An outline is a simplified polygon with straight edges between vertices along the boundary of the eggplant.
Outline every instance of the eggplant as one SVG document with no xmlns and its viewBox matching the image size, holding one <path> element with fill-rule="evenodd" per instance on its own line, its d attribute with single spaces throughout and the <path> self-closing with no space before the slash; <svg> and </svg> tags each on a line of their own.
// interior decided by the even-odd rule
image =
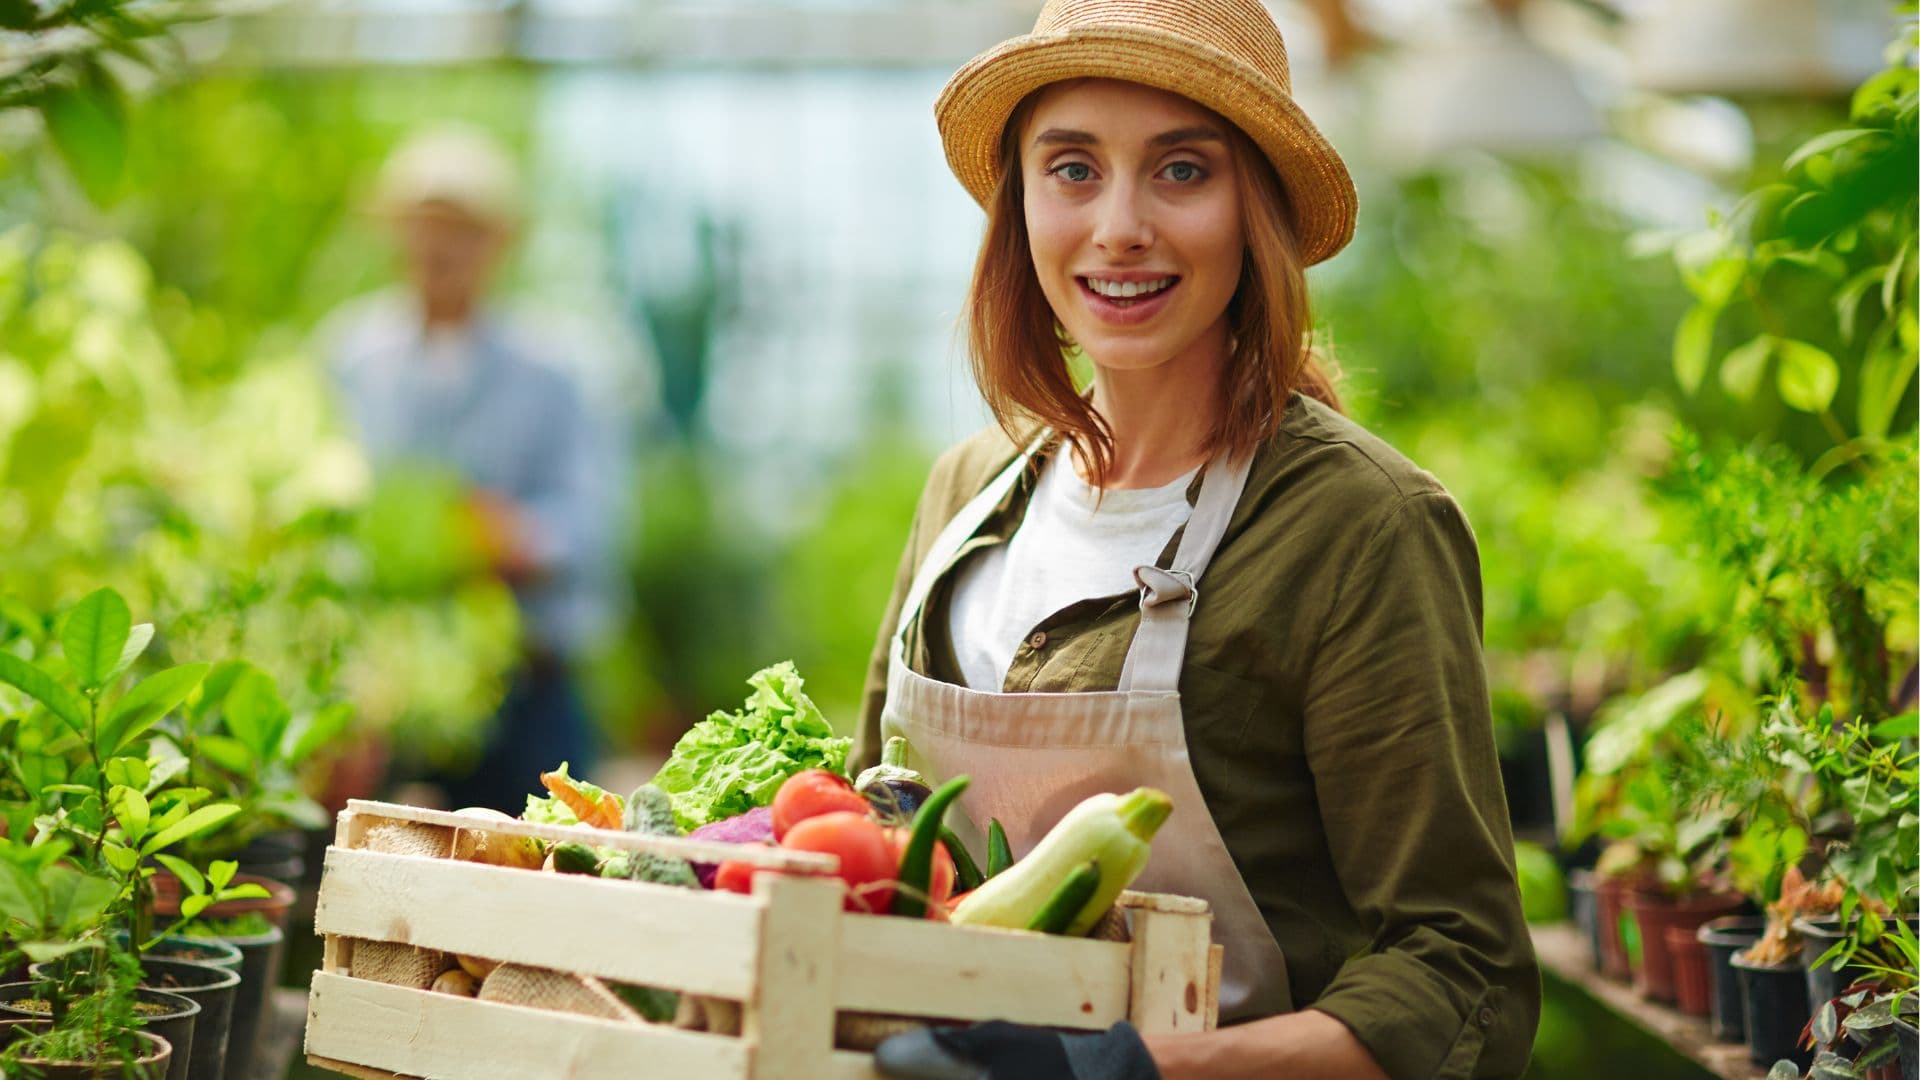
<svg viewBox="0 0 1920 1080">
<path fill-rule="evenodd" d="M 883 749 L 882 762 L 862 772 L 855 782 L 855 789 L 866 798 L 880 820 L 889 825 L 905 825 L 913 821 L 921 806 L 933 792 L 924 776 L 906 765 L 909 744 L 904 737 L 895 736 L 888 739 Z"/>
</svg>

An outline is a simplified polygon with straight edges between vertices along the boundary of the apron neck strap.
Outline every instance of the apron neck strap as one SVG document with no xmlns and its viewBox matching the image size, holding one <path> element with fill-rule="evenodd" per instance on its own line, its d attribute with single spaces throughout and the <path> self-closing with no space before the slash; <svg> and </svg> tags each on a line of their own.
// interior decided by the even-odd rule
<svg viewBox="0 0 1920 1080">
<path fill-rule="evenodd" d="M 1141 588 L 1141 621 L 1124 662 L 1118 687 L 1122 691 L 1176 691 L 1188 636 L 1189 622 L 1198 598 L 1197 586 L 1217 548 L 1244 489 L 1251 462 L 1251 454 L 1231 459 L 1217 459 L 1207 465 L 1196 502 L 1170 567 L 1164 570 L 1154 566 L 1135 567 L 1134 577 Z"/>
<path fill-rule="evenodd" d="M 1015 484 L 1034 454 L 1051 435 L 1051 431 L 1043 431 L 991 481 L 950 519 L 936 536 L 918 570 L 897 618 L 894 645 L 896 652 L 903 647 L 906 627 L 918 616 L 933 585 L 965 544 L 978 530 Z"/>
</svg>

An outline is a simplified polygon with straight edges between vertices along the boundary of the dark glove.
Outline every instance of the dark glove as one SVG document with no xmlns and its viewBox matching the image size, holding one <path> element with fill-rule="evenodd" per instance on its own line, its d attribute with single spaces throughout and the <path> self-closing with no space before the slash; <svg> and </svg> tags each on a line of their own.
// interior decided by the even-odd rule
<svg viewBox="0 0 1920 1080">
<path fill-rule="evenodd" d="M 1067 1034 L 1000 1021 L 991 1021 L 964 1028 L 921 1028 L 889 1038 L 880 1044 L 874 1055 L 876 1068 L 882 1075 L 901 1080 L 1159 1080 L 1160 1074 L 1137 1031 L 1124 1020 L 1100 1034 Z"/>
</svg>

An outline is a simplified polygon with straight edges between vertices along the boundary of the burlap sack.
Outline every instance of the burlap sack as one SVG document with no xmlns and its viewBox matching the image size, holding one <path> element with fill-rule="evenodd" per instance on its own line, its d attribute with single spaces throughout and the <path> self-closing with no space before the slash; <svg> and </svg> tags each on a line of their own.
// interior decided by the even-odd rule
<svg viewBox="0 0 1920 1080">
<path fill-rule="evenodd" d="M 355 938 L 350 959 L 350 972 L 353 977 L 416 989 L 428 989 L 442 972 L 455 965 L 446 953 L 400 944 Z"/>
<path fill-rule="evenodd" d="M 421 823 L 389 820 L 370 825 L 363 839 L 364 850 L 383 853 L 421 856 L 433 858 L 446 858 L 452 854 L 454 829 L 447 827 Z"/>
<path fill-rule="evenodd" d="M 644 1019 L 596 977 L 505 962 L 488 974 L 482 984 L 478 999 L 626 1022 L 645 1023 Z"/>
</svg>

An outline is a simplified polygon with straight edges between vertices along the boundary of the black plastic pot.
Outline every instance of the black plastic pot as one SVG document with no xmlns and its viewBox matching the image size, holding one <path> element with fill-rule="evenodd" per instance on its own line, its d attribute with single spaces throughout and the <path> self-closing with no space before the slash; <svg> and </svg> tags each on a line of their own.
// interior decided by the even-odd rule
<svg viewBox="0 0 1920 1080">
<path fill-rule="evenodd" d="M 155 958 L 149 955 L 141 958 L 145 986 L 178 994 L 200 1002 L 202 1010 L 190 1056 L 189 1075 L 196 1079 L 222 1077 L 227 1054 L 231 1020 L 241 976 L 232 969 L 184 961 Z"/>
<path fill-rule="evenodd" d="M 1894 1024 L 1899 1052 L 1899 1075 L 1905 1080 L 1911 1080 L 1920 1075 L 1920 1030 L 1912 1020 L 1895 1017 Z"/>
<path fill-rule="evenodd" d="M 260 835 L 231 857 L 238 862 L 240 872 L 279 881 L 289 885 L 298 886 L 304 878 L 306 866 L 305 855 L 307 846 L 306 835 L 298 829 L 286 829 Z"/>
<path fill-rule="evenodd" d="M 184 961 L 239 971 L 242 958 L 237 948 L 219 938 L 197 938 L 185 936 L 167 935 L 142 953 L 143 957 Z M 113 936 L 116 941 L 124 945 L 128 938 L 126 931 L 116 931 Z"/>
<path fill-rule="evenodd" d="M 163 991 L 142 988 L 135 991 L 136 999 L 144 1004 L 168 1006 L 168 1012 L 143 1016 L 143 1031 L 156 1036 L 171 1048 L 162 1071 L 151 1073 L 155 1077 L 163 1076 L 168 1080 L 190 1080 L 190 1054 L 196 1032 L 196 1022 L 202 1011 L 200 1003 L 184 996 Z M 0 985 L 0 1015 L 33 1020 L 44 1019 L 47 1014 L 13 1007 L 11 1003 L 38 997 L 39 988 L 33 981 Z M 88 1072 L 73 1075 L 93 1075 Z"/>
<path fill-rule="evenodd" d="M 1856 962 L 1837 967 L 1830 964 L 1816 966 L 1816 961 L 1829 949 L 1845 936 L 1843 927 L 1838 917 L 1829 917 L 1796 919 L 1794 926 L 1801 936 L 1803 961 L 1805 965 L 1809 1002 L 1815 1006 L 1839 996 L 1853 983 L 1877 977 L 1876 973 Z M 1909 915 L 1906 920 L 1920 932 L 1920 921 Z"/>
<path fill-rule="evenodd" d="M 1777 966 L 1753 965 L 1737 955 L 1729 961 L 1740 977 L 1743 999 L 1743 1014 L 1750 1059 L 1754 1064 L 1766 1067 L 1781 1059 L 1791 1060 L 1804 1072 L 1811 1064 L 1813 1052 L 1799 1045 L 1799 1037 L 1810 1016 L 1804 969 L 1799 964 Z"/>
<path fill-rule="evenodd" d="M 1567 883 L 1569 892 L 1571 917 L 1589 945 L 1591 966 L 1597 971 L 1601 965 L 1602 956 L 1596 888 L 1592 871 L 1587 869 L 1575 869 L 1568 874 Z"/>
<path fill-rule="evenodd" d="M 140 1040 L 147 1045 L 147 1051 L 136 1060 L 122 1066 L 111 1074 L 124 1080 L 159 1080 L 170 1075 L 173 1052 L 167 1040 L 148 1031 L 139 1033 Z M 99 1080 L 103 1066 L 96 1064 L 67 1063 L 28 1058 L 22 1061 L 23 1071 L 39 1080 Z M 48 1021 L 0 1017 L 0 1047 L 9 1046 L 14 1040 L 34 1034 L 51 1025 Z"/>
<path fill-rule="evenodd" d="M 1744 1041 L 1746 1030 L 1741 980 L 1731 965 L 1732 955 L 1753 945 L 1763 934 L 1766 919 L 1760 916 L 1728 916 L 1706 922 L 1698 931 L 1698 940 L 1707 948 L 1710 983 L 1712 988 L 1710 1020 L 1713 1036 L 1721 1041 L 1735 1043 Z"/>
<path fill-rule="evenodd" d="M 223 1080 L 242 1080 L 249 1076 L 261 1025 L 270 1003 L 273 989 L 278 985 L 284 944 L 284 932 L 277 927 L 270 927 L 269 932 L 257 936 L 208 939 L 222 941 L 238 949 L 241 957 L 241 984 L 235 997 Z"/>
</svg>

